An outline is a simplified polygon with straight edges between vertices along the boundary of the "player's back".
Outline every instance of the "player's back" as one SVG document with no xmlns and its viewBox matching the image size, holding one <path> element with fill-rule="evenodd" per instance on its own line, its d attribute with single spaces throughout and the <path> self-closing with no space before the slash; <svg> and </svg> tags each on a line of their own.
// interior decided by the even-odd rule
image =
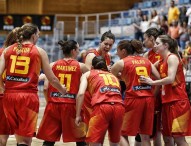
<svg viewBox="0 0 191 146">
<path fill-rule="evenodd" d="M 6 50 L 5 57 L 5 65 L 6 73 L 5 90 L 10 91 L 15 91 L 19 90 L 23 92 L 37 92 L 38 78 L 40 73 L 41 65 L 41 58 L 38 50 L 36 46 L 32 44 L 22 44 L 22 48 L 20 49 L 18 48 L 18 44 L 16 43 L 12 45 Z"/>
<path fill-rule="evenodd" d="M 90 71 L 90 75 L 88 78 L 88 90 L 90 93 L 92 98 L 91 103 L 93 107 L 96 104 L 102 103 L 113 102 L 122 103 L 122 99 L 120 91 L 120 85 L 118 79 L 112 74 L 106 71 L 98 70 L 96 70 L 94 69 Z"/>
<path fill-rule="evenodd" d="M 129 56 L 123 59 L 124 63 L 124 68 L 121 75 L 122 79 L 125 83 L 126 85 L 125 98 L 129 98 L 144 97 L 153 96 L 150 85 L 142 84 L 140 82 L 140 76 L 151 76 L 151 64 L 149 60 L 143 57 L 139 56 Z"/>
<path fill-rule="evenodd" d="M 61 59 L 57 61 L 56 61 L 52 67 L 53 72 L 58 79 L 59 79 L 61 84 L 65 84 L 66 88 L 67 88 L 67 92 L 65 95 L 61 96 L 61 95 L 53 86 L 49 84 L 48 95 L 48 101 L 53 102 L 60 102 L 75 103 L 75 99 L 78 92 L 80 81 L 80 80 L 82 73 L 81 71 L 79 62 L 73 59 L 67 59 L 69 60 Z"/>
</svg>

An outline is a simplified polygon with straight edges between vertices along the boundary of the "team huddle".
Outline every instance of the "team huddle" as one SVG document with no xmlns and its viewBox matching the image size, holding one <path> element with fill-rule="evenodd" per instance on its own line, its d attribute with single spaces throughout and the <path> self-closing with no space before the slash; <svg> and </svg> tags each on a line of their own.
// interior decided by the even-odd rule
<svg viewBox="0 0 191 146">
<path fill-rule="evenodd" d="M 153 139 L 155 146 L 162 146 L 161 141 L 161 133 L 162 133 L 165 146 L 188 146 L 185 136 L 191 136 L 191 112 L 190 105 L 186 91 L 186 87 L 183 62 L 178 52 L 178 45 L 176 41 L 156 28 L 149 28 L 144 35 L 144 42 L 137 40 L 122 40 L 117 45 L 117 54 L 120 60 L 111 65 L 111 57 L 109 52 L 115 42 L 115 36 L 109 31 L 104 33 L 101 38 L 99 48 L 88 50 L 84 56 L 83 63 L 77 61 L 79 50 L 79 44 L 73 40 L 64 41 L 60 40 L 58 43 L 63 51 L 64 58 L 58 60 L 49 64 L 49 60 L 46 51 L 36 45 L 39 35 L 39 31 L 37 26 L 33 24 L 26 24 L 21 27 L 13 29 L 8 35 L 1 50 L 0 67 L 0 114 L 1 118 L 0 125 L 0 146 L 6 146 L 9 135 L 14 134 L 17 142 L 17 146 L 31 146 L 33 136 L 44 141 L 42 146 L 54 146 L 56 141 L 60 141 L 61 135 L 63 142 L 76 142 L 76 146 L 102 146 L 107 130 L 110 146 L 129 146 L 128 136 L 135 136 L 135 146 L 151 146 L 151 139 Z M 36 128 L 39 109 L 38 85 L 40 80 L 44 80 L 44 95 L 47 103 L 43 117 L 38 130 Z M 150 50 L 144 53 L 143 45 Z M 122 87 L 122 82 L 126 85 L 125 90 Z M 43 74 L 40 73 L 42 69 Z"/>
</svg>

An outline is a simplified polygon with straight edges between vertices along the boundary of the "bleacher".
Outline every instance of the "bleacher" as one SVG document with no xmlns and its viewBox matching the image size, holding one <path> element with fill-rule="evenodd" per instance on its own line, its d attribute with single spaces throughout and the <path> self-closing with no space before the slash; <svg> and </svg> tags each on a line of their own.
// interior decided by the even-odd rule
<svg viewBox="0 0 191 146">
<path fill-rule="evenodd" d="M 87 21 L 86 23 L 84 20 L 83 24 L 84 24 L 80 34 L 76 29 L 77 36 L 75 33 L 75 36 L 71 36 L 67 39 L 72 39 L 79 40 L 81 50 L 91 48 L 98 48 L 100 39 L 99 38 L 101 34 L 110 29 L 116 36 L 116 41 L 111 51 L 111 55 L 113 56 L 114 60 L 116 60 L 116 46 L 119 41 L 123 39 L 129 39 L 129 40 L 134 38 L 134 27 L 131 25 L 136 21 L 134 21 L 136 16 L 137 10 L 137 9 L 141 9 L 141 10 L 144 15 L 148 15 L 150 17 L 152 9 L 156 9 L 160 17 L 161 9 L 165 9 L 167 14 L 168 8 L 167 6 L 171 5 L 170 4 L 170 0 L 147 0 L 142 2 L 136 3 L 135 3 L 131 10 L 130 9 L 126 11 L 116 12 L 112 12 L 107 14 L 110 18 L 103 20 Z M 50 62 L 57 60 L 57 59 L 62 57 L 62 53 L 59 48 L 57 44 L 57 41 L 61 38 L 63 38 L 63 33 L 61 37 L 59 33 L 60 32 L 56 32 L 56 27 L 54 30 L 54 34 L 52 35 L 45 35 L 40 37 L 38 41 L 38 45 L 46 50 L 50 59 Z M 191 0 L 178 0 L 180 1 L 176 1 L 179 8 L 180 7 L 184 5 L 188 7 L 190 6 Z M 5 36 L 0 36 L 0 47 L 2 47 Z M 117 16 L 116 18 L 110 19 L 113 14 Z M 96 18 L 98 16 L 97 15 L 101 16 L 104 14 L 95 14 Z M 54 25 L 57 26 L 56 24 L 61 23 L 59 22 L 58 22 Z M 91 15 L 89 16 L 94 16 L 94 14 L 90 14 Z M 83 15 L 83 17 L 86 17 L 86 15 Z M 81 37 L 80 39 L 76 37 Z M 64 34 L 65 36 L 68 34 Z M 89 15 L 89 14 L 87 14 L 88 17 Z"/>
</svg>

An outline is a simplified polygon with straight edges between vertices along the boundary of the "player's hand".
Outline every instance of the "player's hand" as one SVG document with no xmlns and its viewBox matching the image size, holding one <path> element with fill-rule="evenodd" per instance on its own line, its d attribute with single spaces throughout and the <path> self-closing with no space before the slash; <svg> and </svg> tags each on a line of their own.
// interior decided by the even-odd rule
<svg viewBox="0 0 191 146">
<path fill-rule="evenodd" d="M 143 83 L 151 85 L 153 84 L 153 81 L 150 77 L 140 76 L 140 78 L 139 78 L 141 83 Z"/>
<path fill-rule="evenodd" d="M 111 67 L 113 66 L 109 65 L 107 67 L 109 72 L 111 72 Z"/>
<path fill-rule="evenodd" d="M 5 88 L 1 87 L 0 88 L 0 94 L 3 94 L 5 90 Z"/>
<path fill-rule="evenodd" d="M 65 85 L 66 84 L 62 85 L 63 90 L 64 91 L 60 93 L 63 95 L 67 93 L 67 89 Z"/>
<path fill-rule="evenodd" d="M 78 127 L 79 126 L 81 121 L 82 121 L 81 116 L 77 116 L 75 120 L 75 123 Z"/>
<path fill-rule="evenodd" d="M 42 75 L 41 73 L 38 79 L 38 82 L 43 81 L 44 81 L 46 77 L 45 74 L 42 73 Z"/>
</svg>

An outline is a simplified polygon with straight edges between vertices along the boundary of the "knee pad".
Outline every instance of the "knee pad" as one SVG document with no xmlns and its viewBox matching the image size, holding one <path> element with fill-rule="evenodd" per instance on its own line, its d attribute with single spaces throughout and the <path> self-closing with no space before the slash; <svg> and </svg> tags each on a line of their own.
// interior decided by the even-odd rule
<svg viewBox="0 0 191 146">
<path fill-rule="evenodd" d="M 137 134 L 135 138 L 135 141 L 140 142 L 141 142 L 141 139 L 140 134 Z"/>
<path fill-rule="evenodd" d="M 54 146 L 55 142 L 45 141 L 44 141 L 42 146 Z"/>
<path fill-rule="evenodd" d="M 84 142 L 76 142 L 76 146 L 86 146 L 86 143 Z"/>
</svg>

